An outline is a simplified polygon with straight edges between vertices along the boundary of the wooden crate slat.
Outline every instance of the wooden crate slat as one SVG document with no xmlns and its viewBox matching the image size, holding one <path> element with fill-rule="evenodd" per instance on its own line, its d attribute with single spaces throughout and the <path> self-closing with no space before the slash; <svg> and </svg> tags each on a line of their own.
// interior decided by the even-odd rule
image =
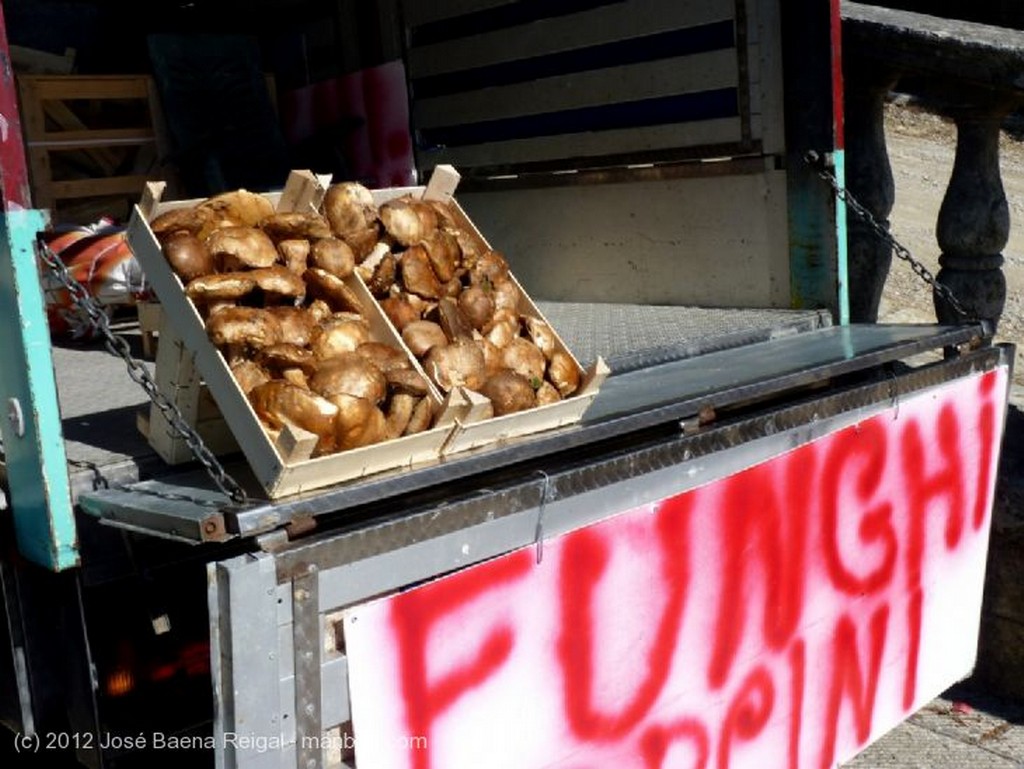
<svg viewBox="0 0 1024 769">
<path fill-rule="evenodd" d="M 42 103 L 46 116 L 59 125 L 65 131 L 88 130 L 88 128 L 81 120 L 63 101 L 55 100 L 49 100 Z M 117 165 L 116 155 L 102 147 L 95 147 L 87 150 L 87 153 L 99 167 L 106 176 L 113 175 Z M 33 142 L 26 142 L 27 146 L 31 146 Z"/>
<path fill-rule="evenodd" d="M 34 151 L 30 149 L 26 153 L 28 159 L 32 188 L 33 205 L 39 208 L 50 208 L 56 199 L 52 187 L 49 153 L 44 151 Z"/>
<path fill-rule="evenodd" d="M 50 181 L 50 187 L 55 198 L 74 198 L 95 197 L 115 195 L 140 195 L 149 178 L 141 175 L 132 175 L 103 178 L 95 178 L 60 181 Z"/>
<path fill-rule="evenodd" d="M 80 130 L 50 131 L 43 132 L 40 137 L 31 140 L 26 144 L 31 147 L 43 147 L 51 149 L 73 149 L 120 145 L 136 145 L 154 142 L 157 136 L 150 127 L 131 128 L 91 129 Z"/>
<path fill-rule="evenodd" d="M 148 99 L 148 76 L 126 76 L 120 75 L 94 76 L 70 75 L 68 76 L 26 76 L 18 78 L 21 83 L 31 83 L 39 100 L 59 99 L 64 100 L 101 99 Z"/>
</svg>

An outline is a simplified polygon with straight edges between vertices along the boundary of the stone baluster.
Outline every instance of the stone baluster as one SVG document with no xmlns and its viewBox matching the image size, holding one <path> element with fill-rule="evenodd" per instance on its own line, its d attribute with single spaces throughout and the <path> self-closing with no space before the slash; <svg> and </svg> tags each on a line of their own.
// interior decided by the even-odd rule
<svg viewBox="0 0 1024 769">
<path fill-rule="evenodd" d="M 885 81 L 870 73 L 900 72 L 899 89 L 923 98 L 923 103 L 950 116 L 957 125 L 958 135 L 953 172 L 937 219 L 936 236 L 941 254 L 937 279 L 973 317 L 998 323 L 1007 293 L 1001 255 L 1010 233 L 1009 212 L 999 169 L 999 133 L 1006 116 L 1024 101 L 1024 30 L 1015 30 L 844 0 L 841 4 L 847 104 L 846 112 L 848 181 L 851 190 L 883 223 L 892 206 L 892 180 L 885 149 L 880 112 Z M 877 319 L 878 298 L 892 254 L 875 234 L 866 232 L 851 216 L 849 236 L 851 320 L 869 322 Z M 937 319 L 944 324 L 968 321 L 940 293 L 934 295 Z"/>
<path fill-rule="evenodd" d="M 849 191 L 885 229 L 889 229 L 888 217 L 894 205 L 895 193 L 893 177 L 885 140 L 884 119 L 885 100 L 897 80 L 897 74 L 892 70 L 876 67 L 850 55 L 844 67 L 846 118 L 845 126 L 846 142 L 847 185 Z M 892 247 L 866 222 L 848 210 L 848 260 L 850 319 L 856 323 L 876 321 L 881 297 L 892 259 Z"/>
<path fill-rule="evenodd" d="M 1000 173 L 999 146 L 1001 127 L 1014 103 L 993 93 L 986 100 L 973 93 L 971 104 L 944 110 L 957 125 L 957 145 L 951 177 L 938 215 L 936 237 L 940 249 L 938 282 L 947 288 L 969 314 L 996 324 L 1005 305 L 1006 291 L 1002 252 L 1008 241 L 1010 230 L 1010 215 Z M 964 320 L 948 300 L 936 291 L 934 301 L 938 321 L 944 323 L 956 323 Z"/>
</svg>

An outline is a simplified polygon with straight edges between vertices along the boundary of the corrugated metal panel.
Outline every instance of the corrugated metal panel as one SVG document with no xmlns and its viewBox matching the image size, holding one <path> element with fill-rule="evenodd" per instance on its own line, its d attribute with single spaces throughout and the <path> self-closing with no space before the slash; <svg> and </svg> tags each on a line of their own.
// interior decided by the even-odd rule
<svg viewBox="0 0 1024 769">
<path fill-rule="evenodd" d="M 619 0 L 612 2 L 574 2 L 575 12 L 565 13 L 566 2 L 522 3 L 516 6 L 536 6 L 536 13 L 503 18 L 496 12 L 479 14 L 476 22 L 461 24 L 449 21 L 433 26 L 411 27 L 409 67 L 414 79 L 512 62 L 526 62 L 556 55 L 570 61 L 572 56 L 584 57 L 609 52 L 605 46 L 613 46 L 636 40 L 699 50 L 722 44 L 723 26 L 731 39 L 730 27 L 735 15 L 734 1 L 703 2 L 684 0 L 668 3 L 658 0 Z M 657 55 L 661 49 L 653 49 L 649 55 Z M 407 0 L 407 6 L 421 3 Z"/>
<path fill-rule="evenodd" d="M 594 69 L 589 71 L 483 88 L 479 90 L 419 100 L 414 108 L 417 127 L 426 134 L 434 127 L 448 126 L 462 122 L 479 122 L 484 115 L 487 122 L 513 118 L 519 115 L 541 115 L 551 112 L 592 108 L 604 105 L 628 93 L 632 104 L 642 101 L 669 98 L 674 95 L 734 90 L 738 78 L 736 57 L 730 49 L 692 56 L 680 56 L 628 65 Z"/>
<path fill-rule="evenodd" d="M 552 167 L 560 165 L 564 168 L 585 167 L 600 159 L 617 160 L 618 164 L 641 163 L 660 153 L 667 154 L 681 147 L 696 148 L 690 153 L 674 152 L 673 157 L 727 156 L 741 151 L 742 128 L 740 118 L 709 119 L 682 125 L 677 124 L 649 127 L 640 136 L 635 129 L 619 129 L 586 134 L 571 133 L 555 136 L 545 136 L 455 147 L 432 148 L 429 153 L 419 152 L 419 167 L 427 168 L 444 163 L 453 165 L 465 176 L 473 176 L 475 169 L 496 173 L 520 171 L 520 164 L 547 164 Z M 696 149 L 714 146 L 712 153 Z"/>
<path fill-rule="evenodd" d="M 420 0 L 408 0 L 404 13 L 409 23 L 415 25 L 430 23 L 489 9 L 496 9 L 517 4 L 517 0 L 450 0 L 444 3 L 424 2 Z"/>
<path fill-rule="evenodd" d="M 407 0 L 405 4 L 409 71 L 418 164 L 423 171 L 439 163 L 452 163 L 468 175 L 502 174 L 538 164 L 552 170 L 756 152 L 751 119 L 749 81 L 752 76 L 746 44 L 744 0 L 658 2 L 654 0 L 525 0 L 515 3 L 453 1 L 425 5 Z M 694 153 L 694 147 L 723 148 Z"/>
</svg>

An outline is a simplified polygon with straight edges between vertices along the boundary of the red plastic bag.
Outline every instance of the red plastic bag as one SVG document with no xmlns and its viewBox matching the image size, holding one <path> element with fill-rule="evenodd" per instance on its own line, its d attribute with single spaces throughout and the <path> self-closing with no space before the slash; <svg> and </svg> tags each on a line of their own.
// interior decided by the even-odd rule
<svg viewBox="0 0 1024 769">
<path fill-rule="evenodd" d="M 120 307 L 131 306 L 150 295 L 142 270 L 127 242 L 125 228 L 102 220 L 97 225 L 45 232 L 40 237 L 40 245 L 63 263 L 72 277 L 84 286 L 92 297 L 97 300 L 109 317 Z M 58 279 L 45 265 L 41 265 L 41 277 L 51 334 L 77 340 L 93 339 L 97 337 L 97 330 L 87 314 L 75 307 L 70 295 Z"/>
</svg>

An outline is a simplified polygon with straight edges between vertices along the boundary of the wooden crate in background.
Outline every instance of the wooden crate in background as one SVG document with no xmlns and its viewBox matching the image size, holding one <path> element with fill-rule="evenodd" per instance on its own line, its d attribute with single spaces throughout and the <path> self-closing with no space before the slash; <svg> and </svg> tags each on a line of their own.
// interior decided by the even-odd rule
<svg viewBox="0 0 1024 769">
<path fill-rule="evenodd" d="M 18 75 L 17 79 L 34 207 L 50 210 L 54 220 L 87 223 L 103 214 L 126 218 L 148 180 L 166 177 L 166 169 L 160 168 L 160 159 L 167 154 L 159 105 L 152 78 L 146 75 Z"/>
</svg>

